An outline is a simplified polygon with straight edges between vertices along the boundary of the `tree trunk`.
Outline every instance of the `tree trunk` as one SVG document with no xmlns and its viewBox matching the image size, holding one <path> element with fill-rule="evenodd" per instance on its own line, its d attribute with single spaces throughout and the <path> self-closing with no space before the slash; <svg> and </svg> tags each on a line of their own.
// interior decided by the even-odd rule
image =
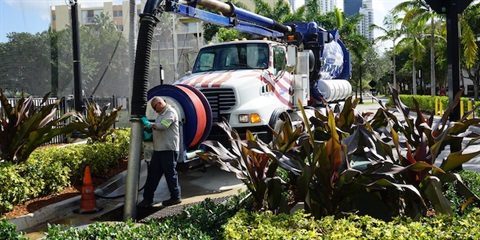
<svg viewBox="0 0 480 240">
<path fill-rule="evenodd" d="M 480 68 L 476 69 L 478 70 L 473 70 L 473 72 L 469 70 L 467 70 L 468 75 L 471 80 L 472 80 L 474 93 L 474 98 L 476 101 L 479 100 L 478 87 L 480 80 L 480 74 L 479 76 L 480 71 L 479 70 Z"/>
<path fill-rule="evenodd" d="M 416 66 L 415 61 L 412 61 L 412 93 L 413 95 L 417 95 L 417 91 L 416 76 L 417 72 L 416 74 Z"/>
<path fill-rule="evenodd" d="M 393 42 L 393 47 L 392 51 L 393 57 L 393 84 L 394 88 L 398 89 L 397 88 L 396 73 L 396 55 L 395 50 L 396 46 L 395 43 L 395 39 Z"/>
</svg>

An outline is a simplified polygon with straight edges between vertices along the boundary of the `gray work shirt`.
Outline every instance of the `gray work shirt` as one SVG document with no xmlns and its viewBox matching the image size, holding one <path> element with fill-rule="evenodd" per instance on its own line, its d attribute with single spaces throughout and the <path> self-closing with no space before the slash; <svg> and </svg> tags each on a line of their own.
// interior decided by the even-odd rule
<svg viewBox="0 0 480 240">
<path fill-rule="evenodd" d="M 156 128 L 153 132 L 153 143 L 154 151 L 179 151 L 179 124 L 178 117 L 177 113 L 175 109 L 168 104 L 165 109 L 162 113 L 157 114 L 155 122 Z"/>
</svg>

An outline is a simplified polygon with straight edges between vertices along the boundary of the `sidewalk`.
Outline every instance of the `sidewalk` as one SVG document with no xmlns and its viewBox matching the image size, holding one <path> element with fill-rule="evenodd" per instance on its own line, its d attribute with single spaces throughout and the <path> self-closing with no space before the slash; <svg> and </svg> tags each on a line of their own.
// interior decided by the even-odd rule
<svg viewBox="0 0 480 240">
<path fill-rule="evenodd" d="M 126 170 L 108 182 L 98 187 L 95 191 L 96 194 L 106 198 L 96 198 L 97 206 L 104 209 L 96 213 L 88 214 L 82 214 L 74 213 L 74 210 L 78 210 L 80 205 L 80 196 L 75 197 L 43 208 L 36 212 L 14 219 L 8 221 L 17 226 L 17 230 L 27 232 L 26 238 L 37 239 L 43 237 L 42 233 L 48 229 L 47 223 L 65 225 L 66 228 L 85 226 L 98 221 L 123 221 L 123 215 L 126 174 Z M 244 185 L 241 181 L 237 179 L 233 173 L 226 172 L 214 166 L 209 166 L 205 172 L 199 170 L 185 173 L 179 173 L 179 180 L 182 191 L 182 204 L 173 207 L 178 207 L 183 208 L 182 206 L 202 201 L 207 198 L 215 199 L 236 194 L 242 189 L 244 189 Z M 154 200 L 155 204 L 154 207 L 145 209 L 137 208 L 137 219 L 140 220 L 155 213 L 165 208 L 161 206 L 161 201 L 169 198 L 169 194 L 165 178 L 162 178 L 156 192 Z M 142 160 L 139 184 L 140 188 L 144 185 L 147 173 L 145 161 Z M 138 202 L 142 200 L 143 191 L 139 191 L 138 196 Z M 112 198 L 116 196 L 121 196 L 117 198 Z"/>
</svg>

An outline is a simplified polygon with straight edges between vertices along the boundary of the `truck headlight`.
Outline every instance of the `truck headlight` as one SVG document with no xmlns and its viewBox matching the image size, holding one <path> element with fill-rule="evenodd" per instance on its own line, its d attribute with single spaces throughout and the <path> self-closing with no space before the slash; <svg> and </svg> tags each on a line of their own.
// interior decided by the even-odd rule
<svg viewBox="0 0 480 240">
<path fill-rule="evenodd" d="M 257 123 L 261 122 L 261 119 L 259 115 L 260 114 L 254 113 L 250 114 L 239 114 L 238 117 L 238 121 L 241 123 Z"/>
<path fill-rule="evenodd" d="M 249 114 L 240 114 L 238 117 L 238 121 L 241 123 L 248 123 L 249 121 Z"/>
</svg>

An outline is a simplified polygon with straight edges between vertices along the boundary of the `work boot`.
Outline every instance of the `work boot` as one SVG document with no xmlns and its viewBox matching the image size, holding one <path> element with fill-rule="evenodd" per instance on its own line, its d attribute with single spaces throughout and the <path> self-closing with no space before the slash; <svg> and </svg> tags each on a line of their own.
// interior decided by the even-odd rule
<svg viewBox="0 0 480 240">
<path fill-rule="evenodd" d="M 181 200 L 179 199 L 169 199 L 164 201 L 163 200 L 162 205 L 166 207 L 166 206 L 170 206 L 180 204 L 181 202 Z"/>
<path fill-rule="evenodd" d="M 147 208 L 152 207 L 153 203 L 153 201 L 148 200 L 144 199 L 136 206 L 143 208 Z"/>
</svg>

